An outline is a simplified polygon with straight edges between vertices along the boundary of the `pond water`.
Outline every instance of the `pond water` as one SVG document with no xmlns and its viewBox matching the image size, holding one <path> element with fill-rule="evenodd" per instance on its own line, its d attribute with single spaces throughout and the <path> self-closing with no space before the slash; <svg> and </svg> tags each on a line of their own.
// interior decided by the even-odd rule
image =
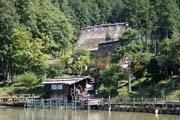
<svg viewBox="0 0 180 120">
<path fill-rule="evenodd" d="M 100 111 L 96 111 L 74 110 L 69 110 L 51 109 L 39 109 L 37 108 L 33 109 L 27 108 L 29 109 L 17 108 L 0 108 L 0 120 L 180 120 L 180 115 L 158 115 L 147 113 L 149 114 L 144 113 L 140 113 L 122 112 L 116 112 Z"/>
</svg>

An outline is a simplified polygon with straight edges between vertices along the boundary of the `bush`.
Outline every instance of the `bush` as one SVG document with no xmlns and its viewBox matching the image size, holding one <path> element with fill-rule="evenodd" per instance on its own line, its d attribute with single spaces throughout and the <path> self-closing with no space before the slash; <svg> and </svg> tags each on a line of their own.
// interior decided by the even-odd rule
<svg viewBox="0 0 180 120">
<path fill-rule="evenodd" d="M 25 86 L 29 87 L 37 85 L 40 81 L 36 75 L 34 73 L 30 72 L 27 72 L 21 75 L 16 76 L 15 79 L 15 86 Z"/>
<path fill-rule="evenodd" d="M 163 94 L 161 90 L 157 89 L 151 89 L 147 92 L 149 92 L 149 96 L 152 97 L 163 97 Z"/>
<path fill-rule="evenodd" d="M 121 98 L 128 97 L 128 88 L 127 87 L 123 87 L 120 89 L 118 89 L 118 94 Z"/>
<path fill-rule="evenodd" d="M 57 61 L 54 63 L 49 65 L 49 68 L 47 70 L 47 77 L 49 78 L 53 78 L 58 76 L 62 76 L 65 72 L 66 74 L 66 69 L 64 64 L 60 63 L 63 61 Z"/>
</svg>

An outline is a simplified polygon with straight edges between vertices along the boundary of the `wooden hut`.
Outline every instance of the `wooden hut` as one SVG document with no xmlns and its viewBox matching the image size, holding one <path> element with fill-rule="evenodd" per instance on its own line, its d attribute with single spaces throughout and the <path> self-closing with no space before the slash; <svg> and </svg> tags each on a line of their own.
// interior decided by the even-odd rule
<svg viewBox="0 0 180 120">
<path fill-rule="evenodd" d="M 73 77 L 75 76 L 71 77 L 58 78 L 46 80 L 41 83 L 45 86 L 45 87 L 51 91 L 51 95 L 49 96 L 52 98 L 58 98 L 64 100 L 82 99 L 90 95 L 93 95 L 95 91 L 94 89 L 94 85 L 95 81 L 94 78 L 93 78 L 89 76 L 79 76 Z"/>
</svg>

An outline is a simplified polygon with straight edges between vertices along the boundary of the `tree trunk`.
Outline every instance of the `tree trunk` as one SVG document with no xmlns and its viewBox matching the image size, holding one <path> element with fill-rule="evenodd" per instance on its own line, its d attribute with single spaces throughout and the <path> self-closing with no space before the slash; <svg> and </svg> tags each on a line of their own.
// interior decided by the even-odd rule
<svg viewBox="0 0 180 120">
<path fill-rule="evenodd" d="M 6 81 L 6 57 L 4 55 L 3 60 L 3 84 L 5 87 Z"/>
<path fill-rule="evenodd" d="M 8 59 L 7 61 L 6 57 L 4 57 L 4 61 L 3 65 L 4 63 L 3 68 L 3 75 L 4 73 L 3 85 L 5 86 L 8 79 L 9 81 L 10 77 L 10 69 Z"/>
<path fill-rule="evenodd" d="M 4 77 L 3 78 L 3 86 L 5 86 L 6 82 L 6 71 L 4 66 L 3 73 Z"/>
</svg>

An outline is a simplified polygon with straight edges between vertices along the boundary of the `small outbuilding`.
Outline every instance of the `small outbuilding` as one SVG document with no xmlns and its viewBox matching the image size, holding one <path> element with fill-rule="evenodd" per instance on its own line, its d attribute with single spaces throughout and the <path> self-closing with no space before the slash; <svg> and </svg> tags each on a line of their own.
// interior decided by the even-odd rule
<svg viewBox="0 0 180 120">
<path fill-rule="evenodd" d="M 89 76 L 69 76 L 71 77 L 58 78 L 46 80 L 41 83 L 45 86 L 45 88 L 50 90 L 51 92 L 50 98 L 58 98 L 64 100 L 82 99 L 85 98 L 90 95 L 94 95 L 95 92 L 94 88 L 94 84 L 95 82 L 94 78 L 93 78 Z"/>
</svg>

